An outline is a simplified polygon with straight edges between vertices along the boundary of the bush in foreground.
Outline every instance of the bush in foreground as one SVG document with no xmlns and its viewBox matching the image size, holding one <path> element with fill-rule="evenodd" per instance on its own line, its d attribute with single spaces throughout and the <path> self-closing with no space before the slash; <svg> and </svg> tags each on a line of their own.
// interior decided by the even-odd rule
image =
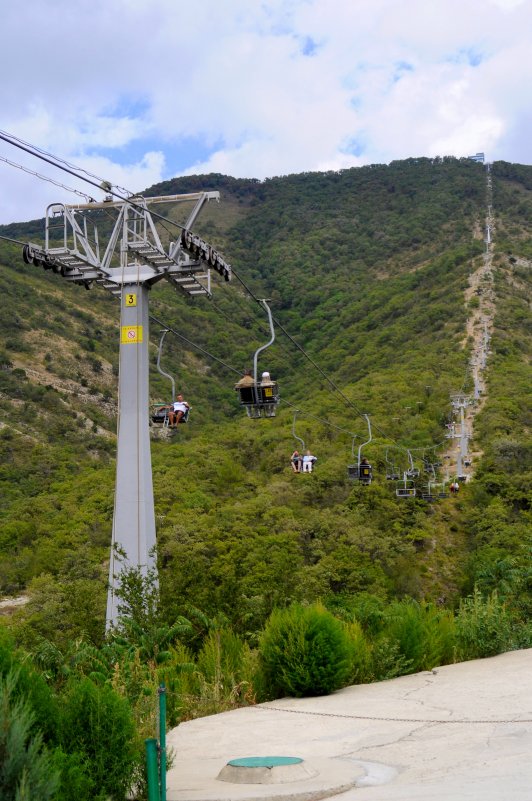
<svg viewBox="0 0 532 801">
<path fill-rule="evenodd" d="M 274 611 L 270 617 L 260 640 L 259 650 L 262 673 L 269 695 L 278 696 L 282 694 L 298 697 L 329 694 L 346 683 L 352 671 L 353 645 L 344 625 L 320 604 L 304 607 L 298 604 L 294 604 L 287 609 Z"/>
</svg>

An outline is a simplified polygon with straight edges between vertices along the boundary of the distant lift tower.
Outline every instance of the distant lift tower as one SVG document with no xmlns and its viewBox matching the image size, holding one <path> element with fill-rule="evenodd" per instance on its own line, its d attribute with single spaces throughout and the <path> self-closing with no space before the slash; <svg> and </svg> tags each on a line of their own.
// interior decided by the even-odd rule
<svg viewBox="0 0 532 801">
<path fill-rule="evenodd" d="M 107 630 L 118 621 L 118 600 L 116 592 L 120 585 L 120 574 L 127 568 L 140 568 L 143 575 L 156 570 L 155 544 L 156 538 L 149 428 L 149 322 L 148 297 L 151 286 L 164 278 L 185 295 L 210 295 L 210 269 L 214 268 L 226 281 L 231 279 L 231 268 L 217 251 L 190 230 L 205 202 L 212 199 L 219 200 L 219 192 L 203 192 L 191 194 L 144 198 L 134 197 L 123 200 L 74 205 L 52 204 L 46 209 L 45 248 L 29 243 L 23 249 L 24 260 L 61 274 L 65 280 L 90 288 L 93 284 L 100 285 L 120 299 L 119 411 L 115 497 L 106 620 Z M 177 203 L 194 202 L 193 209 L 179 238 L 164 248 L 147 205 L 158 203 Z M 102 253 L 95 221 L 108 223 L 111 209 L 114 222 Z"/>
<path fill-rule="evenodd" d="M 466 460 L 468 449 L 468 434 L 465 423 L 465 410 L 472 400 L 469 397 L 461 393 L 451 395 L 451 403 L 454 410 L 460 412 L 460 432 L 458 436 L 460 440 L 457 458 L 457 464 L 456 468 L 458 481 L 463 481 L 467 478 L 463 467 Z"/>
</svg>

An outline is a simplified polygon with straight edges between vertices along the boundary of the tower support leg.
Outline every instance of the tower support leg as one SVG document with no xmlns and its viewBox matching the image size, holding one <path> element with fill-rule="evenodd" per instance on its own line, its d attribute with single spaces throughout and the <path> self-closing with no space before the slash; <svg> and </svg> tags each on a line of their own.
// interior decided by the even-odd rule
<svg viewBox="0 0 532 801">
<path fill-rule="evenodd" d="M 119 378 L 119 410 L 115 498 L 106 621 L 107 631 L 118 622 L 118 600 L 116 592 L 120 585 L 120 574 L 126 568 L 140 568 L 143 575 L 156 567 L 154 548 L 156 541 L 149 428 L 149 337 L 148 286 L 144 284 L 132 284 L 123 286 L 121 302 Z M 117 550 L 123 555 L 117 557 Z"/>
</svg>

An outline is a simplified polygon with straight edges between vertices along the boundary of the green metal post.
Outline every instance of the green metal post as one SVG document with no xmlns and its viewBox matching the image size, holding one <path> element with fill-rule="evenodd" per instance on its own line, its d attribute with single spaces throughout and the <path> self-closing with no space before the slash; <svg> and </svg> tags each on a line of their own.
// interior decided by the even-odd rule
<svg viewBox="0 0 532 801">
<path fill-rule="evenodd" d="M 166 801 L 166 688 L 164 682 L 158 687 L 159 699 L 159 760 L 160 782 L 160 801 Z"/>
<path fill-rule="evenodd" d="M 158 766 L 157 747 L 157 742 L 156 738 L 149 738 L 145 740 L 146 756 L 146 767 L 148 791 L 148 801 L 160 801 L 159 796 Z"/>
</svg>

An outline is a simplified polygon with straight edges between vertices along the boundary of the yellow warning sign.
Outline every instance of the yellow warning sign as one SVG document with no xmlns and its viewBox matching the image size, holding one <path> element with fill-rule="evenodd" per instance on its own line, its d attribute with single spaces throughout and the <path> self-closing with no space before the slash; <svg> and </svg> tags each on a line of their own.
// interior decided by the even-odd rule
<svg viewBox="0 0 532 801">
<path fill-rule="evenodd" d="M 136 293 L 129 293 L 125 295 L 125 306 L 128 307 L 136 307 L 137 303 L 137 297 Z"/>
<path fill-rule="evenodd" d="M 138 344 L 143 342 L 143 326 L 121 326 L 121 344 Z"/>
</svg>

